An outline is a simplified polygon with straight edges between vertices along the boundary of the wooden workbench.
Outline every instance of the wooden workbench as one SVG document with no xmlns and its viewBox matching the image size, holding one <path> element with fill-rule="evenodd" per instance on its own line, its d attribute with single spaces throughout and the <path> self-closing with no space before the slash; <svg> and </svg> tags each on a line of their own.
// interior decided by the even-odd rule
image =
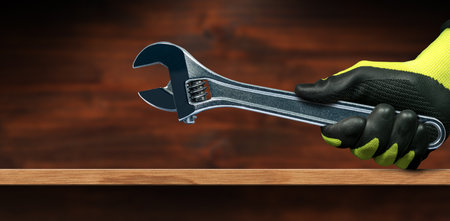
<svg viewBox="0 0 450 221">
<path fill-rule="evenodd" d="M 379 169 L 2 169 L 0 172 L 0 184 L 7 185 L 11 184 L 34 185 L 95 185 L 142 184 L 159 185 L 164 184 L 187 185 L 292 185 L 392 185 L 396 184 L 403 185 L 446 185 L 450 184 L 450 170 L 432 170 L 410 171 Z"/>
</svg>

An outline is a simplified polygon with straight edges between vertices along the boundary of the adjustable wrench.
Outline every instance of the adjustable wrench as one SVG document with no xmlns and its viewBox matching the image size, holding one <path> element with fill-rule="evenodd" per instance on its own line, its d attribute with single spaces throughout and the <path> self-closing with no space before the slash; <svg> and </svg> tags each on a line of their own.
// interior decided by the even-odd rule
<svg viewBox="0 0 450 221">
<path fill-rule="evenodd" d="M 164 87 L 139 92 L 139 96 L 150 105 L 162 110 L 176 112 L 179 120 L 189 124 L 194 123 L 198 113 L 209 109 L 221 107 L 233 107 L 289 119 L 320 126 L 336 123 L 346 118 L 353 116 L 367 117 L 375 107 L 349 102 L 341 101 L 331 104 L 320 104 L 301 99 L 292 92 L 263 87 L 239 82 L 229 79 L 215 73 L 204 66 L 183 48 L 168 42 L 158 42 L 148 46 L 139 53 L 133 64 L 133 68 L 138 68 L 155 64 L 162 64 L 168 68 L 170 77 L 168 85 Z M 427 130 L 435 130 L 431 134 L 435 134 L 435 139 L 429 144 L 428 149 L 437 149 L 445 140 L 445 127 L 438 119 L 418 114 L 419 121 L 427 125 Z"/>
</svg>

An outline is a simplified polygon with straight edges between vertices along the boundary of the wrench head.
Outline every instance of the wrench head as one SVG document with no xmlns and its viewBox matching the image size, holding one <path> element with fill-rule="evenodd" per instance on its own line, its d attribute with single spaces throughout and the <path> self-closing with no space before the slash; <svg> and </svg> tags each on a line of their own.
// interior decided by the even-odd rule
<svg viewBox="0 0 450 221">
<path fill-rule="evenodd" d="M 190 79 L 190 74 L 187 66 L 188 62 L 197 61 L 185 50 L 178 46 L 168 42 L 158 42 L 148 46 L 141 51 L 136 58 L 133 64 L 133 68 L 138 68 L 156 64 L 162 64 L 168 68 L 170 77 L 170 82 L 168 86 L 164 88 L 160 88 L 139 92 L 140 97 L 151 105 L 160 109 L 168 111 L 176 111 L 178 115 L 178 119 L 187 123 L 193 123 L 194 118 L 193 114 L 195 110 L 194 106 L 189 103 L 186 88 L 186 82 Z"/>
</svg>

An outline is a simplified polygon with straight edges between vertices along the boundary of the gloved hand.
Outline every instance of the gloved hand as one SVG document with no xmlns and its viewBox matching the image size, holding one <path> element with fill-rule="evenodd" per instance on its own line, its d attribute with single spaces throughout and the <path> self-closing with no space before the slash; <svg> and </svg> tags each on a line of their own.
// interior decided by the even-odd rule
<svg viewBox="0 0 450 221">
<path fill-rule="evenodd" d="M 445 125 L 447 138 L 450 131 L 450 19 L 442 27 L 439 37 L 431 44 L 414 60 L 403 62 L 383 62 L 361 61 L 351 67 L 328 78 L 320 80 L 313 84 L 300 84 L 296 86 L 295 91 L 296 95 L 304 99 L 317 102 L 329 103 L 341 100 L 376 106 L 372 113 L 366 119 L 359 117 L 351 117 L 343 120 L 333 125 L 329 125 L 321 128 L 323 138 L 328 144 L 342 148 L 349 147 L 352 153 L 360 159 L 366 160 L 372 158 L 380 165 L 385 166 L 394 164 L 398 167 L 404 169 L 416 169 L 421 162 L 427 157 L 430 152 L 427 148 L 429 141 L 433 140 L 432 130 L 417 121 L 417 113 L 437 118 Z M 396 115 L 395 110 L 404 110 Z"/>
</svg>

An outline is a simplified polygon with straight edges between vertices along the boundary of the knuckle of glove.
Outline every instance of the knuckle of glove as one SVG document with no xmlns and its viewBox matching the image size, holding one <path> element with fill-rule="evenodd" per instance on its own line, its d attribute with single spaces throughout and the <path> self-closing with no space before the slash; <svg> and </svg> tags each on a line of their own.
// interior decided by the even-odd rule
<svg viewBox="0 0 450 221">
<path fill-rule="evenodd" d="M 418 123 L 416 112 L 409 110 L 404 110 L 395 116 L 395 110 L 392 106 L 384 104 L 379 104 L 369 116 L 362 133 L 359 138 L 350 149 L 353 154 L 358 158 L 364 160 L 373 159 L 378 164 L 382 166 L 389 166 L 394 164 L 398 167 L 404 169 L 416 169 L 420 162 L 424 159 L 427 152 L 427 141 L 425 129 L 424 125 Z"/>
<path fill-rule="evenodd" d="M 333 146 L 341 148 L 347 148 L 352 146 L 356 143 L 360 136 L 364 128 L 366 123 L 366 119 L 359 117 L 350 117 L 339 122 L 335 124 L 324 127 L 321 128 L 322 136 L 326 143 Z"/>
<path fill-rule="evenodd" d="M 394 108 L 390 105 L 385 104 L 381 104 L 376 106 L 372 113 L 368 116 L 366 125 L 360 138 L 356 144 L 352 149 L 351 147 L 351 152 L 358 158 L 363 160 L 367 160 L 382 153 L 386 151 L 392 128 L 394 117 L 395 112 Z"/>
<path fill-rule="evenodd" d="M 400 168 L 405 169 L 416 169 L 421 162 L 426 158 L 429 152 L 427 148 L 428 142 L 426 128 L 423 124 L 419 123 L 417 115 L 413 110 L 404 110 L 395 116 L 395 110 L 391 105 L 385 104 L 378 104 L 367 119 L 360 117 L 351 117 L 343 120 L 335 124 L 326 126 L 321 128 L 322 136 L 327 144 L 340 148 L 350 148 L 351 152 L 358 158 L 364 160 L 373 159 L 378 165 L 385 166 L 395 165 Z"/>
</svg>

